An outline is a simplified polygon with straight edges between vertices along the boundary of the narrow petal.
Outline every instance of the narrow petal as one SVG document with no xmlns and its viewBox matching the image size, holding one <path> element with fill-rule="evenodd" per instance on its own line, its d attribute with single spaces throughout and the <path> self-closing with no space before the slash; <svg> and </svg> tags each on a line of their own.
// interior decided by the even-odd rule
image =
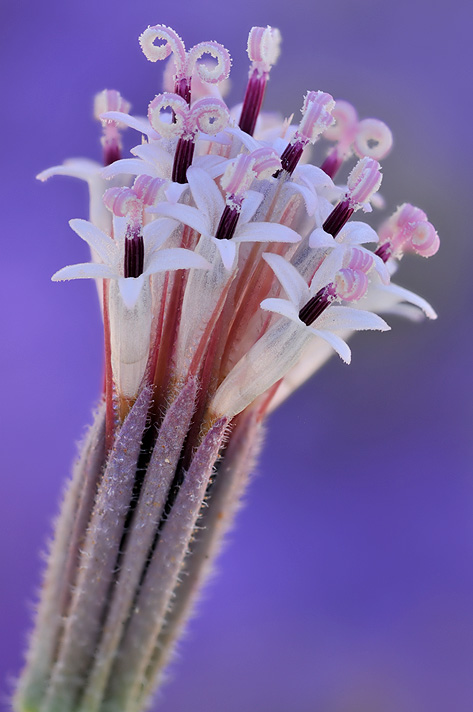
<svg viewBox="0 0 473 712">
<path fill-rule="evenodd" d="M 143 229 L 143 236 L 147 254 L 149 255 L 164 244 L 179 224 L 174 220 L 169 218 L 157 218 L 146 225 Z"/>
<path fill-rule="evenodd" d="M 52 281 L 62 281 L 75 279 L 100 278 L 113 278 L 117 275 L 106 265 L 94 263 L 80 263 L 74 265 L 66 266 L 55 273 L 51 278 Z"/>
<path fill-rule="evenodd" d="M 298 310 L 309 298 L 309 291 L 306 283 L 295 267 L 291 264 L 283 257 L 279 255 L 271 253 L 264 253 L 263 258 L 271 268 L 290 300 Z"/>
<path fill-rule="evenodd" d="M 275 313 L 288 318 L 293 321 L 299 322 L 302 328 L 304 328 L 298 317 L 298 311 L 295 305 L 290 301 L 284 299 L 274 298 L 269 298 L 262 301 L 260 305 L 262 309 Z"/>
<path fill-rule="evenodd" d="M 141 159 L 147 163 L 156 171 L 159 176 L 166 176 L 171 174 L 173 159 L 171 155 L 157 142 L 151 143 L 143 143 L 131 149 L 131 153 L 136 157 Z"/>
<path fill-rule="evenodd" d="M 174 204 L 178 203 L 183 194 L 188 188 L 188 184 L 179 184 L 171 181 L 164 191 L 165 195 L 169 202 Z"/>
<path fill-rule="evenodd" d="M 139 297 L 144 284 L 144 276 L 142 275 L 136 278 L 131 277 L 118 279 L 118 283 L 120 294 L 126 307 L 131 310 L 135 305 Z"/>
<path fill-rule="evenodd" d="M 275 242 L 296 243 L 301 240 L 301 236 L 289 227 L 277 223 L 263 222 L 254 222 L 243 225 L 238 225 L 234 238 L 235 241 L 242 242 Z"/>
<path fill-rule="evenodd" d="M 219 239 L 212 237 L 212 241 L 214 242 L 217 247 L 224 266 L 227 271 L 232 271 L 235 265 L 235 260 L 237 253 L 237 244 L 233 240 Z"/>
<path fill-rule="evenodd" d="M 248 190 L 242 204 L 239 222 L 241 226 L 249 222 L 254 216 L 263 199 L 263 194 L 252 190 Z"/>
<path fill-rule="evenodd" d="M 127 126 L 136 130 L 145 135 L 149 138 L 154 140 L 159 138 L 159 134 L 153 129 L 148 119 L 144 117 L 134 117 L 121 112 L 110 111 L 103 114 L 103 118 L 111 119 L 119 122 Z"/>
<path fill-rule="evenodd" d="M 334 241 L 333 236 L 326 232 L 320 227 L 314 230 L 309 237 L 309 246 L 314 249 L 327 249 L 335 247 L 337 243 Z"/>
<path fill-rule="evenodd" d="M 337 353 L 345 363 L 349 364 L 351 361 L 351 351 L 347 344 L 338 336 L 328 331 L 318 330 L 311 327 L 307 327 L 314 335 L 318 336 L 328 343 Z"/>
<path fill-rule="evenodd" d="M 159 272 L 183 269 L 208 269 L 212 266 L 201 256 L 189 250 L 182 248 L 170 248 L 157 251 L 151 258 L 143 275 L 150 275 Z"/>
<path fill-rule="evenodd" d="M 171 204 L 163 202 L 149 209 L 148 212 L 162 216 L 172 218 L 192 228 L 202 235 L 209 235 L 211 227 L 207 218 L 196 208 L 181 204 Z"/>
<path fill-rule="evenodd" d="M 333 331 L 341 331 L 352 330 L 356 331 L 363 330 L 373 330 L 388 331 L 391 327 L 378 315 L 371 312 L 351 307 L 343 306 L 331 306 L 316 320 L 315 324 L 317 328 L 326 329 Z"/>
<path fill-rule="evenodd" d="M 248 134 L 244 132 L 238 127 L 227 127 L 225 131 L 240 140 L 247 149 L 251 152 L 261 148 L 261 143 Z"/>
<path fill-rule="evenodd" d="M 336 238 L 337 242 L 353 245 L 357 245 L 367 243 L 377 243 L 379 240 L 378 236 L 375 230 L 367 224 L 361 221 L 349 221 Z"/>
<path fill-rule="evenodd" d="M 94 250 L 96 251 L 102 261 L 107 264 L 115 258 L 117 246 L 109 236 L 90 222 L 82 219 L 73 219 L 69 221 L 70 227 Z"/>
<path fill-rule="evenodd" d="M 205 170 L 191 166 L 187 172 L 187 178 L 197 209 L 209 218 L 211 225 L 219 220 L 225 206 L 225 202 L 218 187 L 215 182 L 208 174 Z"/>
<path fill-rule="evenodd" d="M 94 161 L 78 158 L 76 159 L 70 159 L 66 161 L 61 165 L 52 167 L 41 172 L 36 176 L 38 180 L 45 181 L 49 178 L 55 175 L 62 175 L 76 178 L 88 181 L 98 175 L 102 169 L 102 165 Z"/>
<path fill-rule="evenodd" d="M 333 279 L 336 272 L 342 268 L 344 255 L 346 254 L 346 247 L 338 246 L 326 257 L 318 269 L 313 278 L 310 287 L 310 295 L 313 296 L 322 288 L 328 285 Z"/>
<path fill-rule="evenodd" d="M 133 175 L 143 175 L 141 174 L 149 175 L 153 177 L 161 177 L 155 169 L 149 164 L 137 158 L 130 159 L 119 159 L 102 170 L 102 177 L 108 179 L 124 174 Z"/>
<path fill-rule="evenodd" d="M 377 289 L 386 293 L 392 295 L 396 298 L 395 301 L 405 301 L 419 307 L 429 319 L 436 319 L 437 315 L 435 311 L 427 301 L 413 292 L 397 285 L 391 283 L 390 285 L 378 285 Z"/>
</svg>

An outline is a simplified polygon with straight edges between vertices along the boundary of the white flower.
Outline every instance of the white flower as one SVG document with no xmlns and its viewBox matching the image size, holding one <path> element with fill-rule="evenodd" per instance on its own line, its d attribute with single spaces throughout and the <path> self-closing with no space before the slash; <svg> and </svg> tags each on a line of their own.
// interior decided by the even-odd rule
<svg viewBox="0 0 473 712">
<path fill-rule="evenodd" d="M 300 241 L 300 235 L 290 228 L 276 223 L 262 222 L 251 222 L 263 198 L 263 194 L 251 190 L 247 191 L 246 196 L 243 201 L 236 228 L 232 239 L 216 239 L 217 230 L 225 207 L 225 201 L 215 182 L 205 171 L 193 166 L 187 172 L 189 184 L 196 207 L 180 204 L 172 205 L 165 203 L 158 203 L 150 212 L 169 217 L 179 221 L 195 230 L 206 240 L 212 241 L 218 249 L 222 261 L 226 269 L 230 272 L 235 266 L 237 251 L 237 244 L 244 242 L 281 242 L 294 243 Z"/>
</svg>

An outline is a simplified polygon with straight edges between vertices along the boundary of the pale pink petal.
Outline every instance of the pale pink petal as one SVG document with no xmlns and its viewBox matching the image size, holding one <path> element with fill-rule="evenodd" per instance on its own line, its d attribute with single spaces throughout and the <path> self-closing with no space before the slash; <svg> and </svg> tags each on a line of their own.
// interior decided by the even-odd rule
<svg viewBox="0 0 473 712">
<path fill-rule="evenodd" d="M 82 219 L 73 219 L 69 221 L 70 227 L 95 251 L 103 262 L 107 263 L 114 259 L 116 255 L 117 246 L 109 236 L 90 222 Z"/>
<path fill-rule="evenodd" d="M 171 204 L 162 202 L 152 208 L 148 209 L 148 212 L 175 219 L 184 224 L 194 229 L 199 233 L 205 235 L 210 235 L 211 227 L 209 220 L 196 208 L 181 204 Z"/>
<path fill-rule="evenodd" d="M 77 279 L 98 278 L 114 278 L 117 276 L 108 265 L 93 263 L 81 263 L 73 265 L 66 266 L 55 273 L 51 278 L 52 281 L 61 281 Z"/>
<path fill-rule="evenodd" d="M 49 168 L 39 173 L 36 178 L 41 181 L 45 181 L 52 176 L 59 175 L 73 177 L 87 181 L 99 175 L 103 167 L 102 165 L 94 161 L 78 158 L 66 160 L 62 165 Z"/>
<path fill-rule="evenodd" d="M 355 308 L 343 306 L 330 306 L 314 323 L 317 328 L 333 331 L 343 331 L 348 330 L 352 331 L 365 330 L 375 330 L 386 331 L 390 330 L 390 326 L 380 317 L 376 314 Z"/>
<path fill-rule="evenodd" d="M 208 174 L 205 170 L 192 166 L 187 170 L 187 179 L 192 192 L 192 195 L 198 210 L 208 217 L 210 224 L 216 227 L 225 207 L 225 202 L 220 191 L 215 182 Z"/>
<path fill-rule="evenodd" d="M 308 327 L 311 332 L 325 341 L 332 347 L 345 363 L 349 364 L 351 361 L 351 351 L 347 344 L 338 336 L 328 331 L 320 330 L 310 327 Z"/>
<path fill-rule="evenodd" d="M 300 235 L 289 227 L 281 225 L 277 223 L 261 222 L 254 222 L 239 226 L 238 224 L 234 239 L 236 242 L 277 242 L 298 243 L 301 239 Z"/>
<path fill-rule="evenodd" d="M 263 258 L 271 268 L 290 300 L 298 309 L 309 300 L 309 291 L 306 283 L 295 267 L 291 264 L 282 256 L 271 253 L 264 253 Z"/>
<path fill-rule="evenodd" d="M 262 309 L 275 313 L 288 318 L 299 323 L 298 310 L 292 302 L 284 299 L 274 298 L 269 298 L 262 301 L 260 305 Z M 301 328 L 304 328 L 302 322 L 300 322 Z"/>
<path fill-rule="evenodd" d="M 210 264 L 203 257 L 189 250 L 181 248 L 171 248 L 157 251 L 151 258 L 144 274 L 149 275 L 160 272 L 183 269 L 210 269 Z"/>
</svg>

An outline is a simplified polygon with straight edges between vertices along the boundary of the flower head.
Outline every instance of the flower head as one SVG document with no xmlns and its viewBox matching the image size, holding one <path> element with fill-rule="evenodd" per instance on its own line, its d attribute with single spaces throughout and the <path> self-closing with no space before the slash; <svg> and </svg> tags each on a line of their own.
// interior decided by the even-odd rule
<svg viewBox="0 0 473 712">
<path fill-rule="evenodd" d="M 187 50 L 177 32 L 161 24 L 145 29 L 138 41 L 148 61 L 169 60 L 162 93 L 152 92 L 144 116 L 129 115 L 130 105 L 116 90 L 104 90 L 95 98 L 94 113 L 102 128 L 103 162 L 75 159 L 39 174 L 42 180 L 59 173 L 87 180 L 90 196 L 89 220 L 71 219 L 70 226 L 90 248 L 90 260 L 61 268 L 52 281 L 95 280 L 103 314 L 105 374 L 102 403 L 79 460 L 58 526 L 33 642 L 17 698 L 19 712 L 139 712 L 146 704 L 233 515 L 260 444 L 261 425 L 267 414 L 317 369 L 326 358 L 327 345 L 349 364 L 352 355 L 347 342 L 353 331 L 390 329 L 380 313 L 436 316 L 426 300 L 390 282 L 401 256 L 409 251 L 429 257 L 439 248 L 438 235 L 422 210 L 405 203 L 377 231 L 352 217 L 356 211 L 371 212 L 382 178 L 380 162 L 391 148 L 392 136 L 386 124 L 374 119 L 359 120 L 352 106 L 320 90 L 305 93 L 299 123 L 261 113 L 270 70 L 279 57 L 280 32 L 274 27 L 252 27 L 248 37 L 249 79 L 242 106 L 230 110 L 218 90 L 231 70 L 229 52 L 215 41 L 202 42 Z M 128 126 L 142 136 L 129 157 L 122 157 L 121 131 Z M 320 167 L 307 162 L 312 151 L 317 164 L 320 137 L 337 143 Z M 354 155 L 357 159 L 340 187 L 332 183 L 336 173 Z M 199 516 L 205 536 L 195 537 Z"/>
</svg>

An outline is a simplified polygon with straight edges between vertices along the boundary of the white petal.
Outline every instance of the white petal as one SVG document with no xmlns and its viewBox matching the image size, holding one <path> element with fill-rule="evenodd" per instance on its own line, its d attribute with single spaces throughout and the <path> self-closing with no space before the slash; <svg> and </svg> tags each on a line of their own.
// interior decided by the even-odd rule
<svg viewBox="0 0 473 712">
<path fill-rule="evenodd" d="M 36 176 L 38 180 L 45 181 L 52 176 L 57 175 L 61 175 L 78 178 L 87 181 L 97 176 L 103 168 L 103 166 L 97 162 L 86 159 L 76 158 L 78 159 L 70 159 L 66 161 L 61 165 L 52 167 L 41 172 Z"/>
<path fill-rule="evenodd" d="M 80 263 L 74 265 L 66 266 L 55 273 L 51 278 L 52 281 L 62 281 L 75 279 L 100 278 L 114 278 L 118 275 L 106 265 L 95 263 Z"/>
<path fill-rule="evenodd" d="M 260 305 L 262 309 L 284 316 L 300 324 L 301 328 L 304 328 L 302 322 L 300 322 L 298 315 L 298 310 L 292 302 L 284 299 L 274 298 L 269 298 L 262 301 Z"/>
<path fill-rule="evenodd" d="M 153 177 L 160 177 L 155 169 L 149 164 L 137 158 L 133 158 L 131 159 L 122 159 L 118 160 L 106 167 L 102 171 L 102 176 L 107 179 L 113 178 L 122 174 L 133 175 L 140 175 L 144 174 Z"/>
<path fill-rule="evenodd" d="M 210 225 L 214 225 L 220 218 L 225 206 L 225 202 L 218 187 L 215 182 L 208 174 L 205 170 L 191 166 L 187 172 L 187 177 L 197 209 L 207 216 L 210 222 Z"/>
<path fill-rule="evenodd" d="M 312 248 L 326 249 L 335 247 L 337 243 L 335 241 L 332 235 L 326 232 L 321 228 L 316 228 L 311 234 L 309 238 L 309 246 Z"/>
<path fill-rule="evenodd" d="M 233 159 L 226 159 L 220 156 L 214 155 L 197 156 L 192 165 L 206 171 L 211 178 L 215 178 L 220 176 L 224 173 L 227 166 Z"/>
<path fill-rule="evenodd" d="M 164 193 L 169 202 L 174 204 L 178 203 L 183 194 L 188 188 L 188 184 L 183 184 L 172 182 L 166 187 Z"/>
<path fill-rule="evenodd" d="M 146 253 L 149 254 L 163 245 L 172 233 L 178 224 L 176 221 L 168 218 L 157 218 L 143 228 L 143 235 Z"/>
<path fill-rule="evenodd" d="M 377 234 L 373 228 L 361 221 L 349 221 L 340 232 L 337 236 L 336 241 L 341 243 L 353 245 L 357 245 L 367 243 L 377 243 L 379 239 Z"/>
<path fill-rule="evenodd" d="M 333 188 L 334 186 L 332 179 L 320 168 L 317 167 L 310 164 L 305 164 L 297 167 L 294 173 L 294 178 L 297 179 L 302 180 L 309 185 L 320 187 L 328 187 Z"/>
<path fill-rule="evenodd" d="M 380 257 L 372 252 L 370 254 L 374 260 L 374 268 L 379 276 L 382 282 L 386 285 L 390 283 L 390 273 L 388 267 Z"/>
<path fill-rule="evenodd" d="M 109 263 L 115 259 L 117 248 L 116 243 L 105 233 L 88 221 L 81 219 L 73 219 L 69 221 L 70 227 L 94 250 L 96 251 L 100 258 L 105 263 Z"/>
<path fill-rule="evenodd" d="M 277 223 L 263 222 L 253 222 L 240 226 L 238 223 L 234 238 L 237 242 L 277 242 L 296 243 L 301 240 L 301 236 L 289 227 L 281 225 Z"/>
<path fill-rule="evenodd" d="M 342 246 L 338 246 L 327 256 L 317 270 L 310 285 L 310 295 L 313 296 L 323 287 L 327 286 L 333 279 L 336 272 L 342 268 L 344 255 L 346 254 L 346 249 Z"/>
<path fill-rule="evenodd" d="M 248 223 L 254 216 L 264 197 L 264 195 L 256 191 L 248 190 L 242 204 L 239 220 L 239 223 L 242 225 Z"/>
<path fill-rule="evenodd" d="M 261 148 L 262 144 L 255 139 L 251 136 L 237 127 L 226 127 L 225 131 L 240 140 L 247 149 L 251 152 Z"/>
<path fill-rule="evenodd" d="M 201 132 L 198 135 L 198 139 L 200 140 L 213 142 L 218 144 L 227 145 L 231 145 L 232 142 L 227 135 L 226 137 L 224 130 L 212 136 L 208 134 Z"/>
<path fill-rule="evenodd" d="M 234 241 L 226 239 L 216 239 L 215 237 L 211 237 L 212 240 L 218 248 L 221 259 L 224 266 L 227 271 L 232 271 L 234 267 L 235 263 L 235 259 L 237 254 L 237 246 Z"/>
<path fill-rule="evenodd" d="M 130 152 L 136 157 L 141 159 L 147 163 L 156 171 L 158 176 L 162 177 L 171 175 L 173 159 L 171 155 L 157 142 L 151 143 L 144 143 L 132 148 Z"/>
<path fill-rule="evenodd" d="M 397 285 L 391 283 L 390 285 L 378 285 L 377 289 L 392 295 L 400 299 L 400 300 L 408 302 L 420 308 L 429 319 L 437 319 L 437 314 L 430 304 L 424 299 L 411 291 Z"/>
<path fill-rule="evenodd" d="M 157 204 L 148 210 L 148 212 L 171 218 L 191 227 L 199 233 L 205 235 L 209 235 L 211 228 L 209 221 L 197 208 L 181 204 L 171 204 L 163 202 Z"/>
<path fill-rule="evenodd" d="M 314 322 L 317 328 L 333 331 L 343 331 L 348 330 L 352 331 L 365 330 L 375 330 L 386 331 L 390 330 L 390 326 L 378 315 L 371 312 L 351 307 L 343 306 L 331 306 Z"/>
<path fill-rule="evenodd" d="M 149 263 L 144 273 L 146 275 L 153 274 L 159 272 L 183 269 L 209 269 L 211 265 L 201 256 L 189 250 L 182 248 L 170 248 L 157 251 L 150 259 Z"/>
<path fill-rule="evenodd" d="M 309 216 L 313 216 L 317 208 L 318 202 L 318 197 L 314 189 L 298 183 L 292 182 L 287 184 L 286 190 L 293 192 L 299 193 L 303 197 L 307 213 Z"/>
<path fill-rule="evenodd" d="M 351 361 L 351 351 L 347 344 L 338 336 L 328 331 L 319 330 L 309 327 L 309 329 L 314 335 L 318 336 L 327 342 L 338 354 L 345 363 L 349 364 Z"/>
<path fill-rule="evenodd" d="M 136 130 L 152 139 L 158 139 L 159 135 L 152 127 L 148 119 L 144 117 L 134 117 L 121 112 L 110 111 L 112 112 L 107 112 L 102 115 L 103 117 L 118 121 L 127 126 Z"/>
<path fill-rule="evenodd" d="M 128 309 L 133 309 L 141 293 L 144 283 L 144 275 L 141 275 L 136 278 L 131 277 L 125 278 L 120 278 L 118 281 L 119 290 L 124 303 Z"/>
<path fill-rule="evenodd" d="M 264 253 L 263 258 L 271 268 L 276 276 L 291 302 L 299 309 L 301 305 L 307 302 L 309 298 L 309 291 L 306 283 L 295 267 L 291 264 L 283 257 L 279 255 L 271 253 Z"/>
</svg>

